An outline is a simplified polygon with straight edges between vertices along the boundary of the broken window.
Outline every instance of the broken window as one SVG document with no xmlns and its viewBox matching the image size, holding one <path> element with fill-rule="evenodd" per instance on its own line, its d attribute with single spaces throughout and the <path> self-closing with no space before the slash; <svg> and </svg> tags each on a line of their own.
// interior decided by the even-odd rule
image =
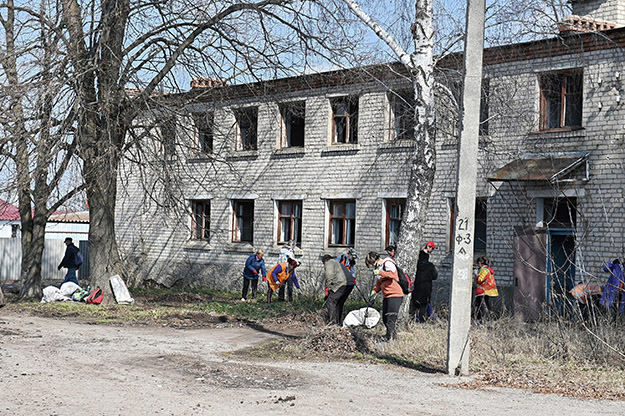
<svg viewBox="0 0 625 416">
<path fill-rule="evenodd" d="M 574 70 L 541 74 L 540 79 L 541 99 L 540 126 L 541 130 L 562 128 L 569 127 L 581 127 L 582 123 L 582 107 L 583 75 L 581 70 Z"/>
<path fill-rule="evenodd" d="M 248 108 L 236 110 L 235 113 L 237 129 L 237 143 L 236 150 L 257 150 L 257 136 L 258 114 L 258 110 L 255 106 L 251 108 Z"/>
<path fill-rule="evenodd" d="M 576 228 L 577 210 L 577 198 L 573 197 L 567 198 L 544 198 L 544 225 L 550 228 Z"/>
<path fill-rule="evenodd" d="M 414 107 L 414 92 L 410 90 L 404 90 L 390 93 L 390 122 L 391 140 L 397 140 L 414 139 L 414 122 L 415 118 Z"/>
<path fill-rule="evenodd" d="M 281 147 L 304 147 L 305 121 L 305 102 L 294 102 L 281 105 L 282 130 L 281 133 Z"/>
<path fill-rule="evenodd" d="M 214 119 L 214 112 L 197 112 L 192 114 L 198 132 L 197 145 L 199 150 L 206 153 L 211 153 L 213 150 Z"/>
<path fill-rule="evenodd" d="M 160 131 L 161 141 L 161 146 L 163 153 L 163 157 L 166 159 L 172 158 L 175 153 L 176 127 L 175 117 L 167 117 L 158 121 L 157 125 L 158 125 Z"/>
<path fill-rule="evenodd" d="M 345 143 L 357 143 L 358 97 L 349 96 L 337 98 L 331 100 L 332 114 L 332 144 Z"/>
</svg>

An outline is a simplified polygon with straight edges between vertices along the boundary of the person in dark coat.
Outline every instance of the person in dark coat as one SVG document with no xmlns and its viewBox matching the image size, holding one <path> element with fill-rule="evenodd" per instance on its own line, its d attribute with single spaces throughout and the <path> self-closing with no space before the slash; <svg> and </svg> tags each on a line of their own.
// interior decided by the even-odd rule
<svg viewBox="0 0 625 416">
<path fill-rule="evenodd" d="M 76 255 L 79 250 L 73 243 L 72 238 L 68 237 L 63 241 L 66 246 L 65 254 L 61 262 L 58 266 L 58 270 L 64 267 L 67 268 L 67 272 L 62 284 L 70 281 L 80 286 L 80 285 L 77 279 L 76 272 L 79 266 L 76 263 Z"/>
<path fill-rule="evenodd" d="M 428 306 L 431 298 L 432 288 L 432 282 L 438 278 L 438 273 L 434 264 L 428 260 L 429 254 L 424 251 L 420 251 L 417 266 L 417 270 L 415 275 L 413 292 L 411 296 L 410 311 L 410 315 L 413 320 L 418 320 L 418 322 L 423 323 L 428 319 Z"/>
</svg>

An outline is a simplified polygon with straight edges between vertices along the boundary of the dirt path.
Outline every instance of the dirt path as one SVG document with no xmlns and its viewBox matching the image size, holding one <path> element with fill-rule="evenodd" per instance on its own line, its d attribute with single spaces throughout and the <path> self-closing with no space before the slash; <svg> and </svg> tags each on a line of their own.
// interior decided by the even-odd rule
<svg viewBox="0 0 625 416">
<path fill-rule="evenodd" d="M 443 385 L 454 384 L 459 379 L 383 365 L 337 362 L 308 362 L 294 361 L 257 363 L 225 358 L 221 353 L 261 343 L 276 336 L 245 327 L 179 330 L 168 328 L 92 325 L 66 320 L 20 316 L 4 313 L 0 318 L 0 415 L 261 415 L 270 414 L 299 415 L 330 414 L 353 415 L 483 415 L 484 409 L 489 408 L 488 414 L 523 415 L 555 415 L 578 414 L 611 415 L 622 414 L 623 404 L 619 402 L 586 401 L 505 389 L 483 391 L 465 390 Z"/>
</svg>

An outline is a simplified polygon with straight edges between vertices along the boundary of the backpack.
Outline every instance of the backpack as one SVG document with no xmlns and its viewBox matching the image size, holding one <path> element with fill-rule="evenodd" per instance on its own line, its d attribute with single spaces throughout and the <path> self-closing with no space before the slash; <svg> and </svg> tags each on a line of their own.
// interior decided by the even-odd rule
<svg viewBox="0 0 625 416">
<path fill-rule="evenodd" d="M 75 253 L 75 264 L 77 267 L 83 264 L 84 258 L 83 260 L 83 256 L 79 248 Z"/>
<path fill-rule="evenodd" d="M 100 304 L 103 300 L 103 290 L 98 287 L 87 297 L 85 301 L 89 304 Z"/>
<path fill-rule="evenodd" d="M 75 301 L 79 302 L 84 301 L 87 296 L 89 295 L 89 291 L 81 288 L 81 289 L 76 290 L 72 296 L 72 300 Z"/>
<path fill-rule="evenodd" d="M 393 259 L 388 259 L 394 263 L 397 271 L 398 279 L 398 283 L 402 290 L 405 296 L 411 293 L 413 289 L 413 282 L 409 275 L 402 270 L 395 262 Z"/>
<path fill-rule="evenodd" d="M 410 294 L 413 290 L 413 282 L 407 273 L 404 272 L 400 267 L 396 265 L 399 280 L 398 281 L 399 284 L 402 289 L 403 293 L 406 295 Z"/>
</svg>

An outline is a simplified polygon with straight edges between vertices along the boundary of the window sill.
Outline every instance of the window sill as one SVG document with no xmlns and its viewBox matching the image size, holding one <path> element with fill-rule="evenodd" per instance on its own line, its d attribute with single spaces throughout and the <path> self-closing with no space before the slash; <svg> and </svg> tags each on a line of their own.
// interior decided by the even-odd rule
<svg viewBox="0 0 625 416">
<path fill-rule="evenodd" d="M 185 244 L 183 248 L 185 250 L 191 251 L 193 250 L 204 251 L 208 251 L 212 249 L 212 246 L 211 246 L 209 241 L 205 240 L 188 240 Z"/>
<path fill-rule="evenodd" d="M 582 127 L 577 128 L 568 128 L 552 129 L 535 131 L 529 133 L 530 137 L 535 138 L 563 138 L 582 137 L 586 137 L 586 130 Z"/>
<path fill-rule="evenodd" d="M 354 144 L 335 144 L 327 146 L 321 151 L 322 156 L 326 155 L 339 154 L 355 154 L 361 149 L 358 143 Z"/>
<path fill-rule="evenodd" d="M 196 152 L 198 153 L 191 154 L 187 159 L 187 163 L 200 163 L 211 162 L 215 159 L 215 155 L 212 153 Z"/>
<path fill-rule="evenodd" d="M 273 151 L 271 156 L 274 158 L 282 158 L 297 157 L 304 156 L 306 151 L 305 147 L 288 147 L 284 148 L 278 148 Z"/>
<path fill-rule="evenodd" d="M 224 251 L 226 252 L 230 252 L 245 253 L 251 254 L 256 252 L 256 248 L 250 243 L 248 242 L 230 242 L 224 247 Z"/>
<path fill-rule="evenodd" d="M 259 150 L 240 150 L 232 152 L 229 156 L 228 154 L 227 160 L 240 160 L 247 159 L 258 158 L 259 154 Z"/>
</svg>

